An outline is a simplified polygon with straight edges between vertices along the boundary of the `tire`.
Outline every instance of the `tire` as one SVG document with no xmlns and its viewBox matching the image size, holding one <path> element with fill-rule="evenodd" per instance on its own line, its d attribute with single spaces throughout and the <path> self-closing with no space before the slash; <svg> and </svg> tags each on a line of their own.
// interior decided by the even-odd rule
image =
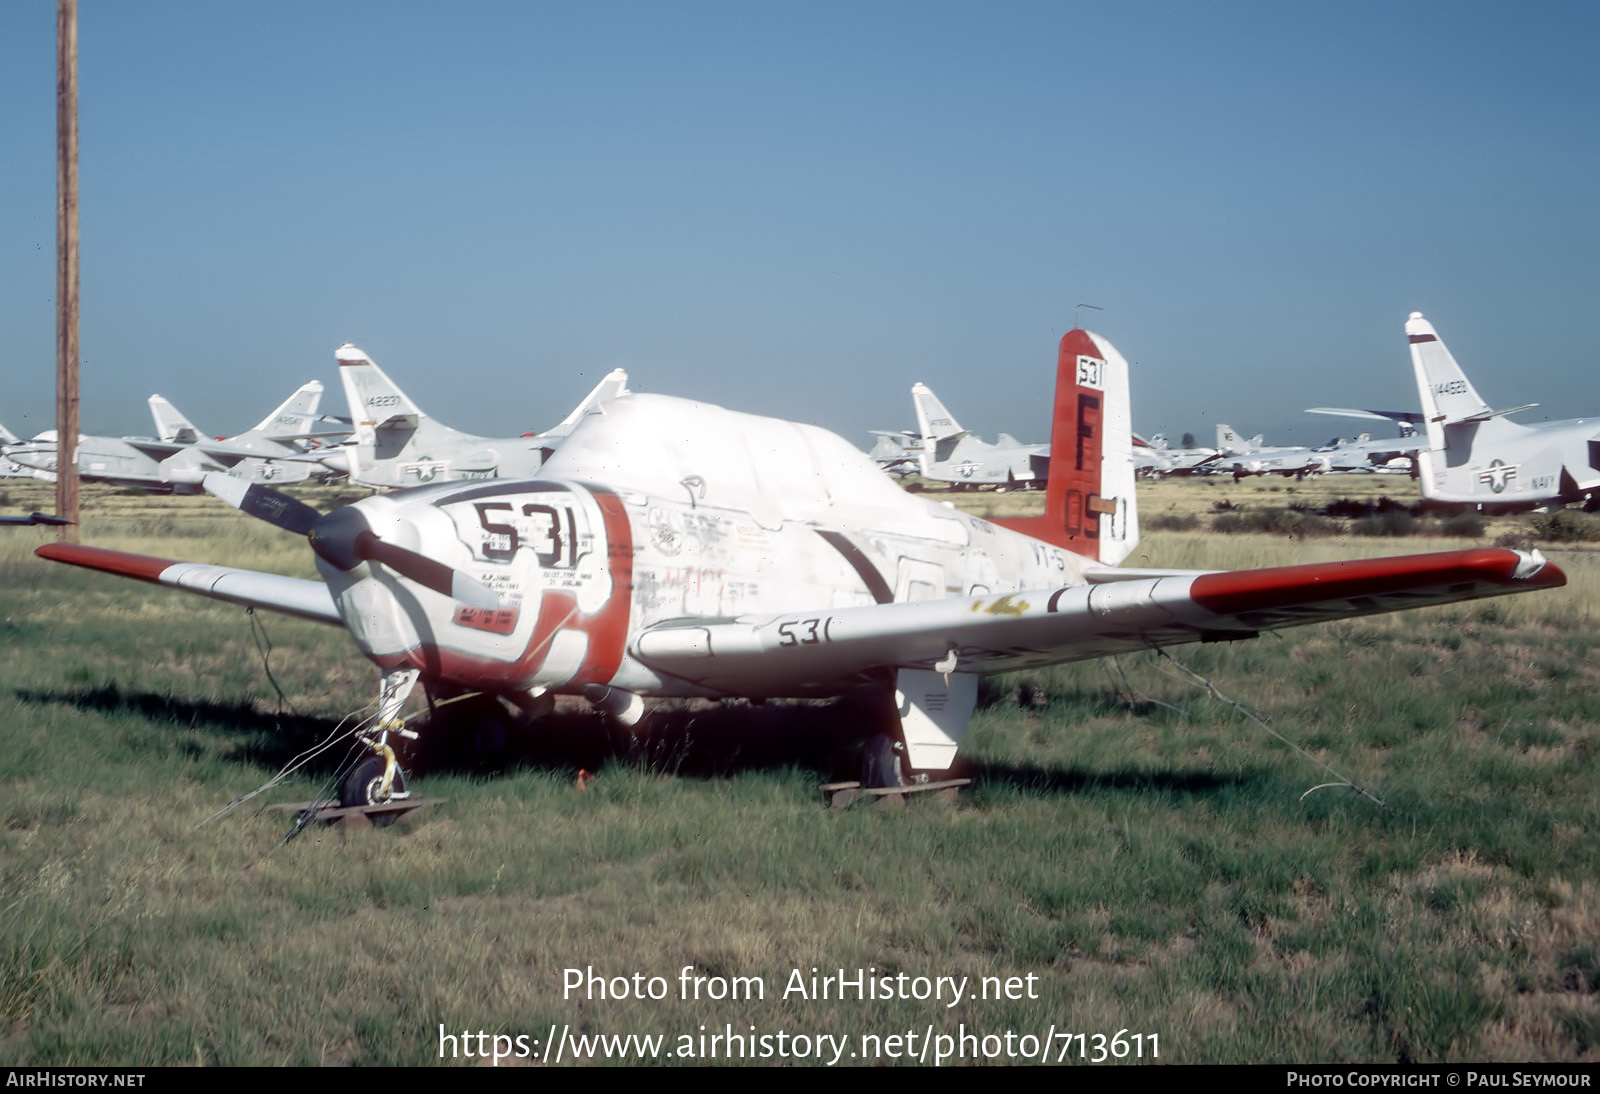
<svg viewBox="0 0 1600 1094">
<path fill-rule="evenodd" d="M 361 806 L 383 804 L 384 800 L 377 797 L 386 765 L 384 759 L 376 755 L 368 755 L 356 764 L 341 782 L 339 790 L 339 803 L 341 807 Z M 392 792 L 405 792 L 404 772 L 397 768 L 392 786 Z"/>
<path fill-rule="evenodd" d="M 904 745 L 896 739 L 886 734 L 876 734 L 865 741 L 862 751 L 861 784 L 867 789 L 910 786 L 906 773 Z"/>
</svg>

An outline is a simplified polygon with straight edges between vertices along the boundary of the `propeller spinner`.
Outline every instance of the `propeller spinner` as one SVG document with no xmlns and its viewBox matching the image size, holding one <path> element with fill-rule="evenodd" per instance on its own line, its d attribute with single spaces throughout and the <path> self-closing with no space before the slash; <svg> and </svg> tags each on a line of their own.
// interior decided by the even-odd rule
<svg viewBox="0 0 1600 1094">
<path fill-rule="evenodd" d="M 317 555 L 338 569 L 348 571 L 364 561 L 380 563 L 409 580 L 472 607 L 492 610 L 500 607 L 498 594 L 475 578 L 427 556 L 381 539 L 372 531 L 363 514 L 355 506 L 347 506 L 324 515 L 311 506 L 277 490 L 218 473 L 208 473 L 203 480 L 205 490 L 243 512 L 285 530 L 306 536 Z"/>
</svg>

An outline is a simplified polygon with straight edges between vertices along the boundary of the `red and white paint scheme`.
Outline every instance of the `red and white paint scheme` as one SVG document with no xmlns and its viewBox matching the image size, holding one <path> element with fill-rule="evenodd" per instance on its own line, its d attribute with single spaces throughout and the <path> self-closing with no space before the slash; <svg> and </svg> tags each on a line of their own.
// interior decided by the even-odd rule
<svg viewBox="0 0 1600 1094">
<path fill-rule="evenodd" d="M 866 748 L 866 775 L 880 784 L 951 767 L 983 674 L 1188 642 L 1249 638 L 1262 630 L 1563 585 L 1566 577 L 1537 555 L 1492 549 L 1226 573 L 1120 569 L 1139 541 L 1126 362 L 1105 338 L 1073 329 L 1059 349 L 1045 516 L 989 522 L 899 488 L 865 455 L 827 430 L 660 395 L 623 393 L 583 420 L 533 479 L 442 483 L 376 496 L 326 515 L 268 488 L 213 475 L 206 486 L 246 512 L 309 537 L 324 583 L 66 545 L 39 548 L 42 556 L 344 626 L 382 673 L 383 714 L 391 723 L 417 679 L 433 692 L 486 691 L 534 711 L 547 693 L 580 694 L 621 720 L 636 719 L 647 697 L 816 698 L 875 688 L 892 722 Z"/>
</svg>

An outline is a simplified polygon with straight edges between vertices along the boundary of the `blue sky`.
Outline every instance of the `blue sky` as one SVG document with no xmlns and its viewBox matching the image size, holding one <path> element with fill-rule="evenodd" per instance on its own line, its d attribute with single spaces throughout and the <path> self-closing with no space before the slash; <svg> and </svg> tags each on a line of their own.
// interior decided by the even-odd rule
<svg viewBox="0 0 1600 1094">
<path fill-rule="evenodd" d="M 1361 427 L 1299 413 L 1324 404 L 1414 408 L 1403 319 L 1423 310 L 1491 404 L 1542 403 L 1522 421 L 1600 411 L 1585 321 L 1600 285 L 1600 73 L 1592 62 L 1600 5 L 1126 3 L 242 3 L 80 0 L 83 418 L 86 431 L 147 433 L 144 397 L 160 391 L 213 433 L 244 430 L 305 379 L 321 378 L 342 413 L 332 354 L 346 340 L 363 347 L 428 411 L 457 428 L 502 435 L 553 425 L 612 366 L 627 367 L 633 386 L 826 425 L 865 447 L 868 429 L 911 427 L 910 384 L 927 381 L 969 429 L 1044 441 L 1055 346 L 1079 302 L 1101 305 L 1083 324 L 1110 337 L 1132 363 L 1135 428 L 1208 438 L 1218 420 L 1279 440 L 1317 441 Z M 0 421 L 25 435 L 54 424 L 54 2 L 0 5 L 0 366 L 7 380 Z"/>
</svg>

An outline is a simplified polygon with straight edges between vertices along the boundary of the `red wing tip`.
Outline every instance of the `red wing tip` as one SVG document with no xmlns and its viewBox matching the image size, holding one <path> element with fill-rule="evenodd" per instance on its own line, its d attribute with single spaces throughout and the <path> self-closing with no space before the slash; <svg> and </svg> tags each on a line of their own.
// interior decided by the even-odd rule
<svg viewBox="0 0 1600 1094">
<path fill-rule="evenodd" d="M 1274 608 L 1305 601 L 1314 590 L 1314 600 L 1334 600 L 1456 584 L 1465 581 L 1481 581 L 1503 586 L 1508 592 L 1565 586 L 1566 574 L 1540 556 L 1501 548 L 1475 548 L 1459 551 L 1241 571 L 1205 575 L 1196 579 L 1190 596 L 1203 607 L 1221 613 Z"/>
<path fill-rule="evenodd" d="M 70 544 L 52 543 L 37 547 L 34 554 L 45 559 L 153 582 L 159 581 L 161 573 L 177 564 L 175 561 L 101 548 Z"/>
</svg>

